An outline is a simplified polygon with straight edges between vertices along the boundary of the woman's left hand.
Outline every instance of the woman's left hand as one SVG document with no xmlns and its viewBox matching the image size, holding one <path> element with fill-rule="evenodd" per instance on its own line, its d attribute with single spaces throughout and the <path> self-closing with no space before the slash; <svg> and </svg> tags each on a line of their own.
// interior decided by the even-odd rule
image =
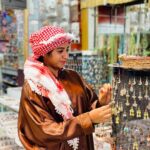
<svg viewBox="0 0 150 150">
<path fill-rule="evenodd" d="M 100 88 L 99 93 L 99 99 L 100 105 L 103 105 L 101 106 L 109 104 L 111 100 L 111 89 L 112 89 L 110 84 L 105 84 L 101 87 L 103 88 Z"/>
</svg>

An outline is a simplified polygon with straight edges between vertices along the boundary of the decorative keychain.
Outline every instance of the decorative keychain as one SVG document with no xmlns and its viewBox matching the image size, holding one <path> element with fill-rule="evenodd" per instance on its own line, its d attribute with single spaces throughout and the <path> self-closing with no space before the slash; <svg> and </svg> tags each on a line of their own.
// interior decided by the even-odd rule
<svg viewBox="0 0 150 150">
<path fill-rule="evenodd" d="M 146 141 L 147 139 L 147 146 L 150 147 L 150 132 L 149 135 L 148 134 Z"/>
<path fill-rule="evenodd" d="M 144 119 L 149 119 L 149 115 L 147 109 L 146 109 L 144 113 Z"/>
<path fill-rule="evenodd" d="M 134 90 L 132 97 L 134 99 L 136 99 L 135 92 Z"/>
<path fill-rule="evenodd" d="M 120 113 L 123 112 L 123 107 L 122 103 L 120 103 L 118 108 Z"/>
<path fill-rule="evenodd" d="M 117 116 L 117 108 L 116 107 L 112 107 L 112 114 L 116 116 Z"/>
<path fill-rule="evenodd" d="M 141 110 L 138 106 L 137 114 L 137 118 L 141 118 Z"/>
<path fill-rule="evenodd" d="M 131 79 L 129 78 L 128 84 L 131 85 Z"/>
<path fill-rule="evenodd" d="M 147 100 L 149 96 L 148 95 L 148 87 L 146 87 L 145 94 L 144 98 Z"/>
<path fill-rule="evenodd" d="M 148 84 L 148 77 L 146 77 L 145 86 L 148 86 L 149 82 Z"/>
<path fill-rule="evenodd" d="M 142 85 L 142 81 L 140 76 L 139 84 L 137 85 Z"/>
<path fill-rule="evenodd" d="M 119 124 L 120 120 L 119 116 L 117 114 L 115 121 L 116 124 Z"/>
<path fill-rule="evenodd" d="M 150 110 L 150 100 L 147 106 L 147 109 Z"/>
<path fill-rule="evenodd" d="M 133 117 L 134 117 L 135 113 L 134 115 L 134 110 L 132 106 L 130 109 L 130 116 Z"/>
<path fill-rule="evenodd" d="M 128 134 L 129 132 L 130 131 L 128 126 L 126 124 L 123 130 L 125 134 Z"/>
<path fill-rule="evenodd" d="M 138 144 L 136 139 L 133 144 L 133 150 L 138 150 Z"/>
<path fill-rule="evenodd" d="M 125 87 L 125 83 L 124 86 L 121 90 L 120 92 L 120 96 L 125 96 L 127 91 Z"/>
<path fill-rule="evenodd" d="M 134 76 L 133 83 L 133 85 L 136 85 L 136 81 Z"/>
<path fill-rule="evenodd" d="M 119 73 L 118 82 L 119 85 L 121 82 L 120 71 L 119 69 Z"/>
<path fill-rule="evenodd" d="M 129 97 L 126 97 L 126 101 L 125 105 L 128 106 L 130 106 L 129 99 Z"/>
<path fill-rule="evenodd" d="M 126 118 L 127 116 L 126 111 L 123 112 L 123 117 Z"/>
<path fill-rule="evenodd" d="M 136 98 L 134 98 L 134 100 L 133 107 L 137 107 Z"/>
<path fill-rule="evenodd" d="M 139 93 L 138 99 L 141 100 L 142 100 L 143 96 L 142 98 L 142 95 L 140 90 Z"/>
</svg>

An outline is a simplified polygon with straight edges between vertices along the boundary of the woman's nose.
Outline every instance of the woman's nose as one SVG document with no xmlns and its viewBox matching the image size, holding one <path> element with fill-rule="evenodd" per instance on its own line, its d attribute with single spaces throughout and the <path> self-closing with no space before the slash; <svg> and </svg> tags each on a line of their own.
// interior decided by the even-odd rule
<svg viewBox="0 0 150 150">
<path fill-rule="evenodd" d="M 63 56 L 66 60 L 69 56 L 69 55 L 67 51 L 66 50 L 63 54 Z"/>
</svg>

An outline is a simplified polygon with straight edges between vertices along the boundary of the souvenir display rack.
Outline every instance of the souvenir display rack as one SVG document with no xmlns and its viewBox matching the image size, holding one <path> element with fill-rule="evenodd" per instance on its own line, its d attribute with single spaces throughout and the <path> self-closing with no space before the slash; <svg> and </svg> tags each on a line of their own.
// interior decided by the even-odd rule
<svg viewBox="0 0 150 150">
<path fill-rule="evenodd" d="M 94 146 L 95 150 L 111 150 L 113 147 L 114 146 L 110 144 L 113 143 L 113 139 L 111 135 L 112 135 L 112 123 L 110 120 L 110 122 L 98 124 L 99 125 L 95 126 L 95 132 L 93 134 L 94 142 Z"/>
<path fill-rule="evenodd" d="M 94 88 L 97 93 L 99 89 L 99 88 L 103 83 L 108 82 L 108 76 L 106 71 L 105 73 L 105 67 L 106 67 L 104 63 L 102 58 L 100 56 L 98 52 L 90 51 L 80 51 L 76 52 L 69 52 L 69 58 L 67 63 L 66 68 L 72 69 L 76 71 L 81 75 L 82 75 L 85 80 Z"/>
<path fill-rule="evenodd" d="M 112 80 L 113 90 L 113 96 L 112 100 L 114 104 L 113 111 L 113 135 L 116 139 L 116 149 L 119 150 L 149 150 L 150 148 L 150 96 L 149 98 L 150 92 L 150 69 L 146 68 L 141 68 L 137 70 L 136 68 L 125 68 L 121 66 L 113 66 L 114 71 L 113 82 Z"/>
<path fill-rule="evenodd" d="M 17 127 L 17 123 L 18 117 L 17 113 L 9 111 L 5 112 L 1 112 L 0 115 L 0 119 L 1 121 L 0 126 L 1 130 L 3 130 L 5 134 L 0 139 L 1 146 L 0 149 L 4 148 L 3 149 L 3 150 L 8 148 L 13 150 L 20 149 L 20 150 L 23 148 L 21 148 L 22 146 L 18 138 Z"/>
<path fill-rule="evenodd" d="M 3 64 L 1 69 L 2 75 L 2 84 L 3 92 L 6 93 L 8 87 L 15 87 L 19 86 L 18 82 L 18 78 L 20 74 L 18 72 L 19 69 L 22 69 L 24 61 L 23 48 L 23 31 L 24 33 L 23 26 L 23 11 L 21 10 L 16 10 L 8 9 L 10 10 L 5 10 L 1 11 L 1 15 L 2 17 L 0 18 L 2 23 L 0 27 L 1 34 L 0 35 L 0 40 L 1 38 L 0 44 L 1 48 L 1 52 L 3 55 Z"/>
<path fill-rule="evenodd" d="M 16 145 L 15 141 L 13 140 L 15 139 L 12 139 L 4 135 L 5 136 L 0 136 L 0 150 L 24 150 L 24 149 Z"/>
<path fill-rule="evenodd" d="M 8 94 L 6 95 L 1 95 L 0 98 L 0 121 L 0 150 L 10 150 L 8 149 L 15 150 L 23 150 L 22 144 L 20 142 L 18 135 L 17 128 L 18 116 L 19 106 L 19 102 L 21 91 L 21 87 L 16 87 L 18 88 L 8 88 L 7 91 Z"/>
</svg>

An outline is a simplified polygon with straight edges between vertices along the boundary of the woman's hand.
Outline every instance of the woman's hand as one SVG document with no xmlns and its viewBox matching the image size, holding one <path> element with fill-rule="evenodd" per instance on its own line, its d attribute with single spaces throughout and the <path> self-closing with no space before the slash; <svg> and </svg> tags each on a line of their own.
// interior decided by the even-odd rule
<svg viewBox="0 0 150 150">
<path fill-rule="evenodd" d="M 112 115 L 111 106 L 110 105 L 106 105 L 99 108 L 97 108 L 95 109 L 90 111 L 89 114 L 91 119 L 93 123 L 103 123 L 110 119 Z"/>
<path fill-rule="evenodd" d="M 104 84 L 100 90 L 99 91 L 99 99 L 100 105 L 103 105 L 101 106 L 109 104 L 111 99 L 111 91 L 112 89 L 110 84 Z"/>
</svg>

